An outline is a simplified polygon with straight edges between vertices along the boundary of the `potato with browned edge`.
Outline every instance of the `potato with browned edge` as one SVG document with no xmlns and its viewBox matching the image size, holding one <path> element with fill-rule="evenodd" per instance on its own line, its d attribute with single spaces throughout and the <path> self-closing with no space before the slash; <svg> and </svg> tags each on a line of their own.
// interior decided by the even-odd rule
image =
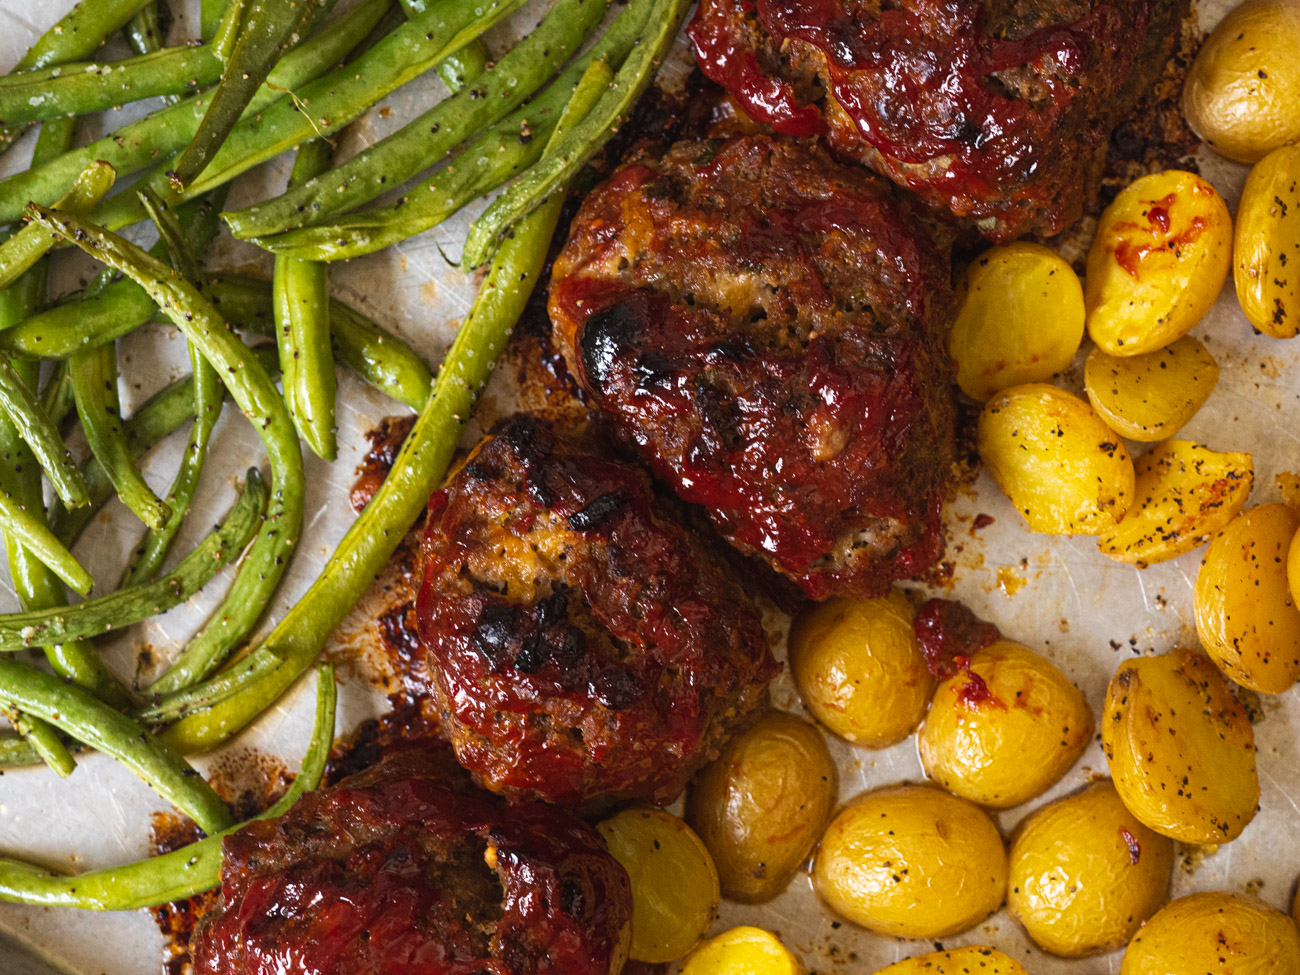
<svg viewBox="0 0 1300 975">
<path fill-rule="evenodd" d="M 1190 126 L 1213 150 L 1235 161 L 1253 163 L 1277 147 L 1300 140 L 1300 7 L 1292 0 L 1246 0 L 1226 15 L 1206 39 L 1187 76 L 1183 96 L 1183 111 Z"/>
<path fill-rule="evenodd" d="M 1112 356 L 1097 348 L 1090 351 L 1085 364 L 1085 388 L 1089 401 L 1100 417 L 1115 431 L 1130 439 L 1145 442 L 1156 442 L 1176 434 L 1205 403 L 1217 383 L 1219 372 L 1217 362 L 1200 341 L 1191 336 L 1184 336 L 1165 348 L 1136 356 Z"/>
<path fill-rule="evenodd" d="M 1040 795 L 1063 776 L 1085 750 L 1094 730 L 1094 718 L 1082 693 L 1048 660 L 1020 644 L 1001 640 L 967 658 L 959 658 L 960 667 L 938 687 L 918 736 L 919 753 L 927 775 L 949 792 L 985 806 L 1005 809 Z"/>
<path fill-rule="evenodd" d="M 1253 895 L 1223 891 L 1196 893 L 1172 901 L 1147 922 L 1126 948 L 1120 971 L 1121 975 L 1209 975 L 1300 975 L 1300 935 L 1293 919 Z"/>
<path fill-rule="evenodd" d="M 709 850 L 718 871 L 723 895 L 740 902 L 759 902 L 777 895 L 805 862 L 829 819 L 837 798 L 837 769 L 818 728 L 791 714 L 774 711 L 763 716 L 725 746 L 719 758 L 696 776 L 689 793 L 685 817 Z"/>
<path fill-rule="evenodd" d="M 896 588 L 887 597 L 876 599 L 835 599 L 806 605 L 791 624 L 788 646 L 792 673 L 807 708 L 820 723 L 845 740 L 870 748 L 883 748 L 903 740 L 920 724 L 935 684 L 913 630 L 914 608 Z"/>
<path fill-rule="evenodd" d="M 839 813 L 824 833 L 813 867 L 817 891 L 834 911 L 871 931 L 886 936 L 932 939 L 968 930 L 997 909 L 1005 898 L 1007 863 L 1003 842 L 994 823 L 978 806 L 931 786 L 900 785 L 867 792 Z"/>
<path fill-rule="evenodd" d="M 1300 332 L 1300 146 L 1287 146 L 1273 151 L 1254 166 L 1246 181 L 1239 206 L 1234 242 L 1234 282 L 1240 307 L 1254 328 L 1275 338 L 1288 339 Z"/>
<path fill-rule="evenodd" d="M 1174 842 L 1146 827 L 1125 807 L 1111 781 L 1102 781 L 1036 811 L 1019 825 L 1011 842 L 1008 907 L 1036 944 L 1045 951 L 1065 957 L 1080 957 L 1112 951 L 1125 945 L 1144 921 L 1157 911 L 1167 898 L 1174 860 Z"/>
<path fill-rule="evenodd" d="M 805 970 L 794 955 L 771 932 L 751 926 L 740 926 L 711 938 L 694 951 L 682 967 L 680 975 L 804 975 Z"/>
<path fill-rule="evenodd" d="M 1272 503 L 1251 507 L 1235 517 L 1211 543 L 1204 556 L 1194 587 L 1194 605 L 1197 633 L 1205 649 L 1229 678 L 1251 689 L 1276 694 L 1286 691 L 1300 678 L 1300 616 L 1288 582 L 1288 555 L 1300 522 L 1300 516 L 1287 504 Z"/>
<path fill-rule="evenodd" d="M 1098 534 L 1122 519 L 1132 500 L 1135 476 L 1131 458 L 1121 438 L 1098 417 L 1089 404 L 1062 389 L 1044 384 L 1031 384 L 1004 390 L 985 405 L 978 422 L 978 447 L 981 460 L 1033 531 L 1058 534 Z"/>
<path fill-rule="evenodd" d="M 1130 660 L 1121 664 L 1108 687 L 1101 726 L 1102 742 L 1116 790 L 1127 808 L 1148 828 L 1182 842 L 1201 845 L 1222 844 L 1236 838 L 1256 814 L 1260 794 L 1253 729 L 1247 713 L 1218 669 L 1206 656 L 1182 648 L 1163 655 Z"/>
<path fill-rule="evenodd" d="M 905 959 L 878 970 L 874 975 L 1027 975 L 1025 968 L 1019 963 L 997 949 L 984 946 L 970 946 L 947 950 L 941 950 Z"/>
</svg>

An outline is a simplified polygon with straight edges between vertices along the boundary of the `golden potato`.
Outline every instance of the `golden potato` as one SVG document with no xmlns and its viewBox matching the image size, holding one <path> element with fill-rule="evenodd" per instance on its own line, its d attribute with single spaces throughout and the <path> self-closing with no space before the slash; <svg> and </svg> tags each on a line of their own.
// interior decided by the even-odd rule
<svg viewBox="0 0 1300 975">
<path fill-rule="evenodd" d="M 1006 853 L 996 826 L 979 807 L 933 787 L 901 785 L 877 790 L 861 796 L 837 815 L 824 834 L 813 866 L 817 891 L 834 911 L 880 935 L 914 938 L 940 938 L 969 929 L 997 909 L 1004 899 L 1007 877 Z"/>
<path fill-rule="evenodd" d="M 1244 506 L 1253 485 L 1253 462 L 1251 454 L 1217 452 L 1189 441 L 1170 440 L 1156 446 L 1136 462 L 1135 502 L 1119 523 L 1098 535 L 1098 549 L 1110 558 L 1141 567 L 1178 557 L 1208 540 L 1227 525 Z"/>
<path fill-rule="evenodd" d="M 1187 650 L 1177 650 L 1163 655 L 1129 660 L 1121 665 L 1108 686 L 1101 729 L 1103 746 L 1116 790 L 1133 815 L 1152 830 L 1183 842 L 1204 845 L 1224 843 L 1236 838 L 1255 815 L 1261 789 L 1255 765 L 1254 733 L 1247 713 L 1232 692 L 1231 687 L 1208 658 Z"/>
<path fill-rule="evenodd" d="M 1247 0 L 1228 13 L 1205 41 L 1186 78 L 1183 96 L 1183 111 L 1191 128 L 1212 148 L 1224 156 L 1240 162 L 1255 162 L 1276 147 L 1300 140 L 1300 8 L 1291 0 Z"/>
<path fill-rule="evenodd" d="M 718 935 L 705 942 L 688 958 L 679 975 L 804 975 L 805 970 L 794 955 L 770 932 L 755 927 L 741 926 Z"/>
<path fill-rule="evenodd" d="M 1291 338 L 1300 332 L 1300 146 L 1289 146 L 1272 151 L 1253 168 L 1243 189 L 1234 241 L 1234 282 L 1240 306 L 1250 323 L 1260 331 L 1279 339 Z"/>
<path fill-rule="evenodd" d="M 983 946 L 969 946 L 946 951 L 942 950 L 908 958 L 878 970 L 874 975 L 977 975 L 1028 975 L 1023 966 L 997 949 Z"/>
<path fill-rule="evenodd" d="M 1218 297 L 1231 263 L 1232 223 L 1225 202 L 1208 182 L 1193 173 L 1168 171 L 1140 178 L 1125 188 L 1103 212 L 1087 261 L 1085 287 L 1088 332 L 1097 346 L 1113 356 L 1132 356 L 1156 351 L 1183 336 L 1203 318 Z"/>
<path fill-rule="evenodd" d="M 1300 523 L 1300 515 L 1282 502 L 1254 506 L 1238 514 L 1208 546 L 1193 590 L 1197 633 L 1206 650 L 1228 677 L 1247 688 L 1267 693 L 1281 693 L 1291 687 L 1300 675 L 1300 615 L 1288 583 L 1289 550 Z"/>
<path fill-rule="evenodd" d="M 959 658 L 960 670 L 940 684 L 918 736 L 919 753 L 927 775 L 946 790 L 971 801 L 994 808 L 1012 807 L 1041 794 L 1064 775 L 1086 748 L 1094 729 L 1093 716 L 1082 693 L 1049 661 L 1022 645 L 1000 640 L 967 659 Z"/>
<path fill-rule="evenodd" d="M 832 599 L 822 603 L 809 603 L 793 621 L 788 639 L 791 670 L 804 702 L 812 714 L 832 732 L 853 743 L 878 749 L 902 741 L 920 723 L 935 685 L 913 631 L 914 608 L 898 590 L 881 599 Z"/>
<path fill-rule="evenodd" d="M 614 858 L 626 869 L 630 877 L 633 903 L 631 959 L 654 964 L 673 961 L 687 954 L 702 939 L 714 920 L 720 901 L 719 878 L 711 856 L 699 837 L 681 820 L 663 810 L 633 807 L 601 822 L 597 827 Z"/>
<path fill-rule="evenodd" d="M 978 423 L 978 449 L 984 464 L 1034 531 L 1059 534 L 1096 534 L 1119 522 L 1132 500 L 1135 476 L 1131 458 L 1121 438 L 1096 415 L 1087 403 L 1068 392 L 1046 384 L 1031 384 L 1005 390 L 985 405 Z"/>
<path fill-rule="evenodd" d="M 837 798 L 837 769 L 818 728 L 792 714 L 771 711 L 727 744 L 719 758 L 696 776 L 689 794 L 686 817 L 711 853 L 719 875 L 722 892 L 731 899 L 746 902 L 764 901 L 776 895 L 805 862 L 830 817 Z"/>
<path fill-rule="evenodd" d="M 1173 435 L 1192 418 L 1205 402 L 1217 383 L 1219 367 L 1204 345 L 1194 337 L 1185 336 L 1165 348 L 1138 356 L 1122 357 L 1112 356 L 1095 347 L 1085 363 L 1085 385 L 1088 398 L 1097 414 L 1114 430 L 1129 439 L 1147 442 L 1159 441 Z"/>
<path fill-rule="evenodd" d="M 1002 389 L 1021 384 L 1046 380 L 1068 367 L 1083 338 L 1085 315 L 1083 289 L 1070 264 L 1055 252 L 1039 244 L 1022 242 L 987 250 L 971 264 L 958 284 L 958 312 L 948 336 L 948 350 L 956 368 L 958 386 L 970 397 L 983 402 Z"/>
<path fill-rule="evenodd" d="M 1253 895 L 1230 892 L 1195 893 L 1172 901 L 1149 920 L 1125 950 L 1120 975 L 1200 975 L 1207 972 L 1217 975 L 1300 975 L 1300 937 L 1294 920 Z"/>
<path fill-rule="evenodd" d="M 1174 842 L 1142 825 L 1124 805 L 1111 782 L 1103 781 L 1036 811 L 1019 826 L 1011 844 L 1008 906 L 1036 944 L 1046 951 L 1069 958 L 1108 952 L 1123 946 L 1166 899 L 1174 861 Z"/>
</svg>

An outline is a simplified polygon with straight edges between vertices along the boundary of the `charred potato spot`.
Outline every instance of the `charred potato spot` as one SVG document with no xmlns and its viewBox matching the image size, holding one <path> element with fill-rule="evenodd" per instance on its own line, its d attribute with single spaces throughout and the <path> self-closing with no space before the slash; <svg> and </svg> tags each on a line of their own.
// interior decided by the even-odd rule
<svg viewBox="0 0 1300 975">
<path fill-rule="evenodd" d="M 1294 920 L 1252 895 L 1223 891 L 1191 894 L 1173 901 L 1151 918 L 1129 945 L 1124 955 L 1119 975 L 1166 975 L 1170 972 L 1221 972 L 1236 975 L 1297 975 L 1300 971 L 1300 937 Z"/>
<path fill-rule="evenodd" d="M 1218 381 L 1219 366 L 1202 343 L 1190 336 L 1185 336 L 1165 348 L 1151 353 L 1128 357 L 1110 356 L 1097 347 L 1088 356 L 1085 367 L 1085 385 L 1088 398 L 1098 415 L 1115 431 L 1132 440 L 1154 442 L 1172 436 L 1193 417 L 1209 397 Z"/>
<path fill-rule="evenodd" d="M 1261 332 L 1280 339 L 1291 338 L 1300 332 L 1300 146 L 1289 146 L 1272 151 L 1253 168 L 1244 186 L 1238 212 L 1234 246 L 1234 282 L 1240 306 L 1250 323 Z"/>
</svg>

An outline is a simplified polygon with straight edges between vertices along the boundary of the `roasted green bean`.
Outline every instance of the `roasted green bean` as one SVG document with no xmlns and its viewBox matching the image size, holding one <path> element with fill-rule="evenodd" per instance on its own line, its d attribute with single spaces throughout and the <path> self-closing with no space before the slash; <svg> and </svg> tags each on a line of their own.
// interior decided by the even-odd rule
<svg viewBox="0 0 1300 975">
<path fill-rule="evenodd" d="M 27 509 L 6 493 L 0 493 L 0 527 L 73 589 L 82 594 L 88 594 L 93 585 L 93 579 L 48 527 L 43 519 Z"/>
<path fill-rule="evenodd" d="M 76 768 L 76 761 L 68 750 L 59 733 L 53 726 L 38 718 L 34 718 L 13 707 L 4 708 L 0 707 L 14 729 L 30 745 L 36 759 L 41 761 L 61 778 L 68 778 Z"/>
<path fill-rule="evenodd" d="M 151 704 L 133 711 L 132 716 L 145 723 L 152 724 L 170 723 L 190 713 L 209 708 L 240 693 L 246 687 L 259 680 L 283 662 L 279 657 L 265 656 L 251 656 L 233 665 L 227 670 L 203 682 L 170 694 L 157 696 Z"/>
<path fill-rule="evenodd" d="M 48 253 L 53 243 L 49 233 L 30 225 L 19 230 L 0 245 L 0 288 L 6 287 Z M 86 213 L 112 188 L 116 178 L 116 171 L 107 163 L 93 162 L 79 175 L 69 190 L 55 204 L 56 208 L 77 214 Z"/>
<path fill-rule="evenodd" d="M 87 503 L 86 488 L 74 461 L 55 425 L 45 413 L 36 397 L 13 366 L 5 358 L 0 358 L 0 413 L 4 414 L 18 436 L 25 442 L 37 461 L 45 470 L 58 496 L 68 505 L 74 507 Z"/>
<path fill-rule="evenodd" d="M 161 0 L 151 0 L 136 12 L 122 29 L 123 34 L 132 50 L 138 55 L 151 54 L 164 48 L 165 33 L 160 6 Z"/>
<path fill-rule="evenodd" d="M 437 64 L 436 70 L 446 86 L 452 94 L 456 94 L 478 79 L 486 71 L 489 60 L 489 52 L 481 38 L 476 38 Z"/>
</svg>

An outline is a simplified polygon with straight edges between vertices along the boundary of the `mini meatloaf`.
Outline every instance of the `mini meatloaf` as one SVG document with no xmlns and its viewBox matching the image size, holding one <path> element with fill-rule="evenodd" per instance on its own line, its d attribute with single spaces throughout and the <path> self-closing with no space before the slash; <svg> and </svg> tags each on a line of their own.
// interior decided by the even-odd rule
<svg viewBox="0 0 1300 975">
<path fill-rule="evenodd" d="M 951 369 L 943 347 L 952 304 L 947 257 L 888 184 L 859 168 L 840 165 L 814 144 L 737 135 L 729 139 L 679 142 L 663 153 L 643 149 L 588 196 L 572 224 L 569 241 L 554 265 L 549 305 L 556 343 L 580 383 L 684 500 L 705 507 L 721 533 L 743 552 L 764 559 L 813 597 L 880 595 L 893 580 L 913 576 L 932 565 L 941 553 L 940 504 L 955 453 Z"/>
<path fill-rule="evenodd" d="M 1002 242 L 1032 231 L 1056 234 L 1074 222 L 1098 187 L 1110 135 L 1162 72 L 1188 9 L 1187 0 L 703 0 L 689 29 L 702 71 L 727 89 L 747 113 L 785 134 L 801 136 L 825 133 L 837 154 L 861 162 L 978 226 L 987 237 Z"/>
<path fill-rule="evenodd" d="M 421 640 L 434 674 L 435 693 L 458 758 L 486 787 L 512 796 L 575 804 L 632 798 L 667 804 L 679 795 L 689 777 L 716 753 L 732 728 L 754 709 L 776 669 L 757 610 L 738 583 L 714 561 L 705 543 L 672 518 L 655 499 L 648 476 L 637 466 L 618 459 L 580 428 L 559 428 L 526 413 L 512 418 L 478 445 L 462 468 L 431 498 L 423 550 L 424 578 L 417 608 Z"/>
<path fill-rule="evenodd" d="M 192 942 L 195 975 L 263 975 L 280 972 L 302 975 L 536 975 L 618 975 L 626 954 L 631 913 L 630 879 L 593 830 L 567 812 L 539 804 L 510 805 L 475 788 L 456 765 L 444 743 L 400 746 L 377 764 L 327 790 L 307 794 L 281 819 L 251 823 L 223 840 L 222 906 L 203 920 Z"/>
</svg>

